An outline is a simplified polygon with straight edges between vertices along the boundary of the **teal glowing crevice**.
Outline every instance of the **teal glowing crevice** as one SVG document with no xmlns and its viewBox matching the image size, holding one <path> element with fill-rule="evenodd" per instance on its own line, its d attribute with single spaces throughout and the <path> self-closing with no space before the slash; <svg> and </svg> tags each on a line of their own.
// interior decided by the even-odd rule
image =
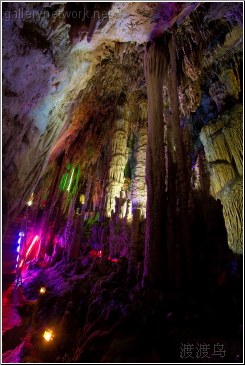
<svg viewBox="0 0 245 365">
<path fill-rule="evenodd" d="M 70 190 L 72 182 L 75 169 L 75 166 L 74 168 L 73 166 L 72 171 L 69 183 L 67 189 L 68 193 Z"/>
</svg>

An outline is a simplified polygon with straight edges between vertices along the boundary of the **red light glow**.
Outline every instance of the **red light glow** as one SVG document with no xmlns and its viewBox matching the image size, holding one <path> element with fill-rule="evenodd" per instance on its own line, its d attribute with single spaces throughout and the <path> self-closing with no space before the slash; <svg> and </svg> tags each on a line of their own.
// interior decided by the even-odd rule
<svg viewBox="0 0 245 365">
<path fill-rule="evenodd" d="M 93 249 L 93 250 L 90 251 L 90 255 L 93 257 L 95 257 L 96 256 L 101 258 L 102 256 L 102 251 L 101 250 L 97 251 Z"/>
<path fill-rule="evenodd" d="M 111 258 L 111 262 L 116 263 L 118 262 L 118 259 L 117 258 L 113 258 L 112 260 Z"/>
<path fill-rule="evenodd" d="M 32 241 L 32 242 L 27 251 L 25 257 L 26 260 L 31 251 L 33 247 L 39 240 L 39 236 L 37 234 Z"/>
<path fill-rule="evenodd" d="M 24 260 L 21 260 L 20 264 L 19 265 L 20 269 L 21 268 L 24 262 Z"/>
<path fill-rule="evenodd" d="M 101 250 L 97 252 L 97 256 L 100 257 L 102 257 L 102 251 Z"/>
<path fill-rule="evenodd" d="M 108 256 L 108 261 L 110 261 L 114 263 L 117 263 L 118 262 L 118 258 L 112 258 L 112 260 L 110 256 Z"/>
</svg>

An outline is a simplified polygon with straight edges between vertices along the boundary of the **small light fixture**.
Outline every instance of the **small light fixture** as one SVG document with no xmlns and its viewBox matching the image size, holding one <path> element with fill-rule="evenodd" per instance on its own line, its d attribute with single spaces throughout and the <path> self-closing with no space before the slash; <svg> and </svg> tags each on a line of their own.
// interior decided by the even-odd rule
<svg viewBox="0 0 245 365">
<path fill-rule="evenodd" d="M 48 329 L 46 330 L 45 330 L 43 334 L 43 338 L 48 342 L 52 341 L 54 337 L 53 331 L 49 329 Z"/>
<path fill-rule="evenodd" d="M 46 288 L 45 287 L 41 287 L 39 291 L 41 295 L 42 294 L 45 294 L 46 292 Z"/>
<path fill-rule="evenodd" d="M 81 204 L 84 204 L 85 202 L 85 195 L 83 194 L 81 194 L 79 199 Z"/>
<path fill-rule="evenodd" d="M 29 200 L 27 201 L 27 205 L 30 206 L 33 204 L 34 194 L 35 193 L 32 193 Z"/>
<path fill-rule="evenodd" d="M 19 269 L 20 268 L 23 266 L 24 260 L 22 259 L 19 265 Z"/>
</svg>

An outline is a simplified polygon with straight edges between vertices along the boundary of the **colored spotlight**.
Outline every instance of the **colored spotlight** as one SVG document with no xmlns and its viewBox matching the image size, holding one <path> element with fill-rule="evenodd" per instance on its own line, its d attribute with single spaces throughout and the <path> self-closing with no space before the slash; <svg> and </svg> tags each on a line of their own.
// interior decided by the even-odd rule
<svg viewBox="0 0 245 365">
<path fill-rule="evenodd" d="M 45 294 L 46 292 L 46 288 L 45 287 L 41 287 L 39 291 L 41 295 L 42 294 Z"/>
<path fill-rule="evenodd" d="M 43 334 L 43 338 L 48 342 L 52 341 L 54 337 L 53 331 L 49 329 L 47 329 Z"/>
</svg>

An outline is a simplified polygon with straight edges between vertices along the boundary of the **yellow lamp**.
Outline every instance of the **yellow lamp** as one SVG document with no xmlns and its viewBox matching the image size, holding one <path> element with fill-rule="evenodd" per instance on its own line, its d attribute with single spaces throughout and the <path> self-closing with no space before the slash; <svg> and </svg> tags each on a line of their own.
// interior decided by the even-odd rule
<svg viewBox="0 0 245 365">
<path fill-rule="evenodd" d="M 33 204 L 34 194 L 35 193 L 32 193 L 29 200 L 27 201 L 27 205 L 30 206 Z"/>
<path fill-rule="evenodd" d="M 84 204 L 85 202 L 85 196 L 86 195 L 82 194 L 80 195 L 80 199 L 79 199 L 81 204 Z"/>
<path fill-rule="evenodd" d="M 41 287 L 39 292 L 41 293 L 39 294 L 45 294 L 46 292 L 46 288 L 45 287 Z"/>
<path fill-rule="evenodd" d="M 52 341 L 54 337 L 53 331 L 49 329 L 47 329 L 43 334 L 43 338 L 48 342 Z"/>
</svg>

